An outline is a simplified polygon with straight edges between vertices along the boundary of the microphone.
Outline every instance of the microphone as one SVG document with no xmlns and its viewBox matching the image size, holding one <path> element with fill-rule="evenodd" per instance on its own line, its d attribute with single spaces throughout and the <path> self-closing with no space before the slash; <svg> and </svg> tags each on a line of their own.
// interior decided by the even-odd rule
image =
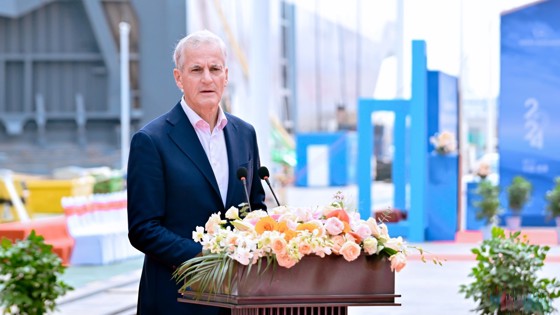
<svg viewBox="0 0 560 315">
<path fill-rule="evenodd" d="M 246 179 L 248 174 L 248 172 L 247 168 L 243 167 L 239 167 L 237 171 L 237 177 L 243 182 L 243 186 L 247 203 L 249 208 L 249 211 L 252 211 L 251 207 L 250 202 L 249 196 L 247 188 L 247 183 Z"/>
<path fill-rule="evenodd" d="M 268 186 L 271 191 L 276 202 L 279 207 L 280 205 L 280 204 L 274 191 L 269 181 L 269 177 L 270 175 L 269 171 L 266 166 L 261 166 L 258 171 L 259 177 L 262 179 L 260 180 L 265 180 Z"/>
</svg>

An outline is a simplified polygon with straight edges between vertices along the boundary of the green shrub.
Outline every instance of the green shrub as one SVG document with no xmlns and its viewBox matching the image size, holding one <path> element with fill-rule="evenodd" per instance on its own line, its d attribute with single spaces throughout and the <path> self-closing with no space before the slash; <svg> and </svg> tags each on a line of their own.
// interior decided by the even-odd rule
<svg viewBox="0 0 560 315">
<path fill-rule="evenodd" d="M 546 209 L 550 217 L 552 218 L 556 217 L 560 217 L 560 177 L 555 178 L 555 187 L 551 190 L 547 191 L 546 195 L 546 199 L 548 203 Z"/>
<path fill-rule="evenodd" d="M 519 214 L 529 199 L 532 191 L 532 184 L 523 177 L 521 176 L 515 176 L 510 184 L 507 188 L 508 206 L 513 214 Z"/>
<path fill-rule="evenodd" d="M 472 283 L 460 285 L 459 292 L 465 294 L 466 298 L 471 298 L 478 303 L 475 311 L 485 314 L 549 314 L 555 311 L 552 301 L 560 296 L 560 283 L 554 278 L 550 279 L 544 278 L 538 279 L 537 274 L 543 266 L 549 247 L 529 244 L 526 236 L 520 238 L 520 232 L 512 233 L 506 236 L 504 230 L 495 226 L 492 230 L 492 238 L 483 241 L 479 248 L 472 249 L 472 253 L 476 254 L 477 265 L 473 267 L 469 276 L 475 279 Z"/>
<path fill-rule="evenodd" d="M 500 212 L 499 187 L 487 180 L 480 181 L 478 186 L 476 192 L 480 197 L 480 199 L 472 204 L 478 209 L 476 216 L 476 220 L 484 220 L 486 225 L 493 224 L 497 224 L 497 217 Z"/>
<path fill-rule="evenodd" d="M 54 310 L 56 306 L 56 299 L 73 289 L 59 278 L 65 269 L 60 258 L 52 252 L 52 246 L 45 244 L 43 236 L 37 236 L 33 230 L 26 239 L 13 243 L 9 240 L 4 238 L 1 242 L 0 247 L 0 306 L 5 307 L 4 314 L 31 315 L 42 315 Z"/>
</svg>

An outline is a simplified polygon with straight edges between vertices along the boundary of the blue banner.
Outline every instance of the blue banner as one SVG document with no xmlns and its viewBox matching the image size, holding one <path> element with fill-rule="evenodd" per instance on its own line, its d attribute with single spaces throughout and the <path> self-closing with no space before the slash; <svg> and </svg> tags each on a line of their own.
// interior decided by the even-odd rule
<svg viewBox="0 0 560 315">
<path fill-rule="evenodd" d="M 554 186 L 554 178 L 560 175 L 560 76 L 560 0 L 550 0 L 504 14 L 501 19 L 501 84 L 498 127 L 500 162 L 500 183 L 502 194 L 502 206 L 508 207 L 505 192 L 513 177 L 519 175 L 524 177 L 533 183 L 534 190 L 529 203 L 522 212 L 524 226 L 535 225 L 553 225 L 545 220 L 546 192 Z"/>
</svg>

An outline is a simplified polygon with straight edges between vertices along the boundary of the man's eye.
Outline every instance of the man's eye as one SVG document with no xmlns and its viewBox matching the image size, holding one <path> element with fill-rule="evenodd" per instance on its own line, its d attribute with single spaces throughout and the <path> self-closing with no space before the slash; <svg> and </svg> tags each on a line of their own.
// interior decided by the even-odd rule
<svg viewBox="0 0 560 315">
<path fill-rule="evenodd" d="M 202 70 L 199 68 L 194 68 L 190 70 L 193 72 L 199 72 Z"/>
</svg>

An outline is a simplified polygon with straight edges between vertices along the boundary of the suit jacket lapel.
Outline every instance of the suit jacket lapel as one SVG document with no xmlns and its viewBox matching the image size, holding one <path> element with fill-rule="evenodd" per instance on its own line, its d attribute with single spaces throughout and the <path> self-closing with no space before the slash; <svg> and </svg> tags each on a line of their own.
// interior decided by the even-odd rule
<svg viewBox="0 0 560 315">
<path fill-rule="evenodd" d="M 229 174 L 228 187 L 228 192 L 226 198 L 226 207 L 230 204 L 233 197 L 240 193 L 236 190 L 243 187 L 239 185 L 240 180 L 237 177 L 237 169 L 240 164 L 238 157 L 243 156 L 238 152 L 239 146 L 235 144 L 240 141 L 237 130 L 237 126 L 229 120 L 224 129 L 224 134 L 226 145 L 228 157 Z M 238 206 L 237 204 L 232 206 Z"/>
<path fill-rule="evenodd" d="M 179 102 L 169 113 L 168 120 L 172 126 L 169 130 L 169 137 L 192 162 L 200 171 L 211 185 L 212 186 L 217 198 L 221 199 L 218 185 L 209 161 L 194 129 L 183 110 Z"/>
</svg>

